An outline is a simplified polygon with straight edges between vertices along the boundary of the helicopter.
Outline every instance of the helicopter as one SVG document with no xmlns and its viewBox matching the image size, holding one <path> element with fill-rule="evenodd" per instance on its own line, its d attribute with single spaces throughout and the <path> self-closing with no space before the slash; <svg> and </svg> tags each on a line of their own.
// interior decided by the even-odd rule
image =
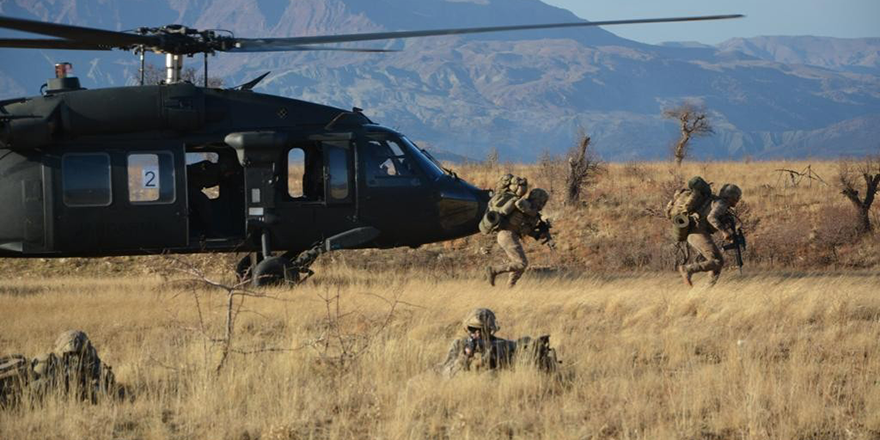
<svg viewBox="0 0 880 440">
<path fill-rule="evenodd" d="M 216 52 L 232 53 L 302 51 L 390 52 L 383 49 L 335 47 L 326 44 L 509 31 L 648 23 L 718 20 L 743 17 L 737 14 L 722 15 L 560 23 L 274 38 L 245 38 L 173 25 L 120 32 L 0 16 L 0 28 L 39 34 L 53 38 L 0 39 L 3 48 L 89 50 L 129 50 L 141 56 L 140 85 L 90 90 L 82 88 L 67 63 L 59 63 L 39 96 L 0 100 L 0 258 L 93 257 L 214 252 L 246 253 L 235 269 L 239 276 L 257 286 L 299 280 L 312 274 L 309 266 L 323 253 L 341 249 L 409 247 L 464 237 L 476 233 L 490 194 L 464 181 L 400 132 L 371 121 L 358 107 L 349 110 L 252 91 L 268 73 L 235 88 L 208 88 L 207 59 Z M 156 85 L 144 85 L 144 54 L 149 51 L 166 55 L 166 80 Z M 204 54 L 205 84 L 200 86 L 181 80 L 184 58 Z"/>
</svg>

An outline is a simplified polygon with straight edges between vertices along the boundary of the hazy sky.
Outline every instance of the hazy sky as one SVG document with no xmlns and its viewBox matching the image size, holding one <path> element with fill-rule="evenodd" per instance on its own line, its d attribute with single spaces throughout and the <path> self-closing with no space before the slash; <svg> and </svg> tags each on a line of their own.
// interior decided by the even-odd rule
<svg viewBox="0 0 880 440">
<path fill-rule="evenodd" d="M 740 0 L 736 1 L 650 0 L 541 0 L 546 3 L 567 9 L 582 18 L 592 21 L 632 18 L 665 17 L 692 15 L 710 15 L 734 13 L 746 14 L 746 18 L 721 22 L 665 24 L 651 24 L 635 26 L 610 26 L 605 29 L 622 37 L 648 43 L 657 43 L 665 41 L 697 41 L 709 44 L 714 44 L 733 37 L 749 37 L 761 35 L 811 35 L 849 38 L 864 37 L 880 37 L 880 0 Z"/>
</svg>

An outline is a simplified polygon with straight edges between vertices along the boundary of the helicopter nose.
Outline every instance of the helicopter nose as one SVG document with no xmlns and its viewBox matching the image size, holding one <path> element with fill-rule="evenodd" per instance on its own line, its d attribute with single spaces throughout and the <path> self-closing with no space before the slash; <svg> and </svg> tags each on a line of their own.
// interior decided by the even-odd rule
<svg viewBox="0 0 880 440">
<path fill-rule="evenodd" d="M 439 199 L 437 203 L 439 223 L 442 229 L 451 236 L 466 236 L 477 232 L 479 223 L 486 209 L 489 198 L 488 192 L 477 188 L 462 180 L 458 180 L 439 191 Z"/>
</svg>

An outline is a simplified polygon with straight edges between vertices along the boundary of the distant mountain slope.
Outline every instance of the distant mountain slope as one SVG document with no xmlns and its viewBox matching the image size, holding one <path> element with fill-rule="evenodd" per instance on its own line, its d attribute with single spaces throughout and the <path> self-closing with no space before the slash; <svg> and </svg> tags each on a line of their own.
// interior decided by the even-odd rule
<svg viewBox="0 0 880 440">
<path fill-rule="evenodd" d="M 569 147 L 579 126 L 588 131 L 606 159 L 655 159 L 665 157 L 677 131 L 675 124 L 660 117 L 663 108 L 689 98 L 703 102 L 711 112 L 718 134 L 695 142 L 694 153 L 703 158 L 834 156 L 860 153 L 876 147 L 874 139 L 880 139 L 880 76 L 877 59 L 880 39 L 845 40 L 811 37 L 769 37 L 730 40 L 716 47 L 687 43 L 653 46 L 622 39 L 603 29 L 588 29 L 508 33 L 385 42 L 367 42 L 348 46 L 396 48 L 402 52 L 382 55 L 337 53 L 221 54 L 212 58 L 211 75 L 221 75 L 229 85 L 242 83 L 268 70 L 273 72 L 256 90 L 344 107 L 359 106 L 374 120 L 398 129 L 436 149 L 470 157 L 482 157 L 495 146 L 506 160 L 534 160 L 542 151 L 561 152 Z M 152 0 L 9 0 L 0 3 L 1 14 L 122 30 L 178 22 L 200 28 L 225 28 L 241 36 L 288 36 L 565 21 L 578 20 L 570 12 L 530 0 Z M 85 87 L 133 84 L 138 69 L 135 56 L 119 52 L 24 51 L 0 50 L 1 59 L 16 61 L 0 65 L 0 98 L 35 93 L 55 61 L 73 61 Z M 163 59 L 152 55 L 152 63 L 161 64 Z"/>
<path fill-rule="evenodd" d="M 836 70 L 877 75 L 880 71 L 880 38 L 843 39 L 839 38 L 802 36 L 765 36 L 752 38 L 737 38 L 726 41 L 716 46 L 723 51 L 736 51 L 762 59 L 787 64 L 795 64 L 815 66 Z"/>
</svg>

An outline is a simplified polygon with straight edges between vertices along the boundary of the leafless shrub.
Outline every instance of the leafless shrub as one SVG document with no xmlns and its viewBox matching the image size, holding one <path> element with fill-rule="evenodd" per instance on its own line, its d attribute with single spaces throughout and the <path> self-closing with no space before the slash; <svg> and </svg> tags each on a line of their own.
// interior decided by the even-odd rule
<svg viewBox="0 0 880 440">
<path fill-rule="evenodd" d="M 837 179 L 841 192 L 851 203 L 855 209 L 860 223 L 860 232 L 865 233 L 873 232 L 873 227 L 870 221 L 870 211 L 880 183 L 880 156 L 870 156 L 859 162 L 845 160 L 840 163 Z M 860 194 L 858 181 L 860 177 L 864 182 L 864 197 Z"/>
<path fill-rule="evenodd" d="M 155 271 L 161 274 L 167 283 L 189 292 L 193 300 L 199 321 L 195 327 L 180 323 L 180 330 L 192 332 L 203 339 L 205 351 L 205 365 L 208 365 L 209 352 L 213 348 L 219 350 L 219 359 L 214 369 L 217 374 L 224 368 L 231 353 L 244 354 L 244 355 L 265 352 L 277 352 L 292 351 L 287 348 L 264 346 L 239 347 L 234 344 L 237 319 L 242 312 L 246 298 L 258 299 L 262 298 L 283 301 L 282 299 L 267 295 L 265 291 L 255 291 L 247 289 L 248 281 L 242 281 L 235 284 L 228 284 L 214 279 L 189 259 L 166 255 L 164 259 L 165 264 Z M 203 295 L 218 295 L 224 296 L 224 323 L 220 331 L 213 330 L 205 321 L 204 304 L 206 300 Z"/>
<path fill-rule="evenodd" d="M 820 207 L 814 229 L 811 234 L 811 245 L 816 251 L 816 263 L 823 264 L 833 264 L 839 261 L 838 251 L 840 247 L 857 242 L 861 234 L 861 225 L 857 217 L 852 215 L 852 211 L 843 207 L 835 206 Z"/>
<path fill-rule="evenodd" d="M 714 130 L 711 125 L 707 110 L 701 105 L 691 102 L 685 102 L 677 106 L 669 108 L 663 110 L 663 117 L 675 120 L 679 123 L 680 136 L 673 147 L 673 154 L 676 164 L 680 166 L 683 160 L 688 156 L 691 139 L 695 137 L 704 137 L 713 134 Z"/>
<path fill-rule="evenodd" d="M 488 152 L 483 162 L 483 166 L 487 168 L 494 169 L 499 166 L 499 153 L 496 147 L 492 147 Z"/>
<path fill-rule="evenodd" d="M 565 185 L 566 189 L 566 194 L 565 205 L 570 206 L 575 206 L 579 204 L 582 192 L 589 186 L 594 184 L 600 175 L 606 171 L 606 167 L 598 157 L 594 150 L 590 149 L 591 138 L 583 133 L 579 137 L 579 141 L 577 145 L 570 149 L 567 156 L 568 166 L 568 172 Z"/>
<path fill-rule="evenodd" d="M 552 196 L 556 194 L 557 185 L 557 181 L 564 170 L 562 162 L 558 155 L 554 155 L 548 150 L 543 150 L 540 155 L 537 164 L 539 181 L 546 186 L 545 188 Z"/>
<path fill-rule="evenodd" d="M 375 339 L 386 330 L 399 306 L 404 303 L 400 301 L 401 291 L 395 290 L 391 299 L 375 294 L 365 294 L 384 302 L 388 310 L 380 315 L 371 315 L 358 308 L 344 309 L 339 288 L 332 295 L 327 292 L 319 295 L 325 306 L 325 315 L 321 328 L 321 334 L 307 343 L 318 355 L 322 363 L 343 371 L 360 357 L 367 352 Z"/>
</svg>

